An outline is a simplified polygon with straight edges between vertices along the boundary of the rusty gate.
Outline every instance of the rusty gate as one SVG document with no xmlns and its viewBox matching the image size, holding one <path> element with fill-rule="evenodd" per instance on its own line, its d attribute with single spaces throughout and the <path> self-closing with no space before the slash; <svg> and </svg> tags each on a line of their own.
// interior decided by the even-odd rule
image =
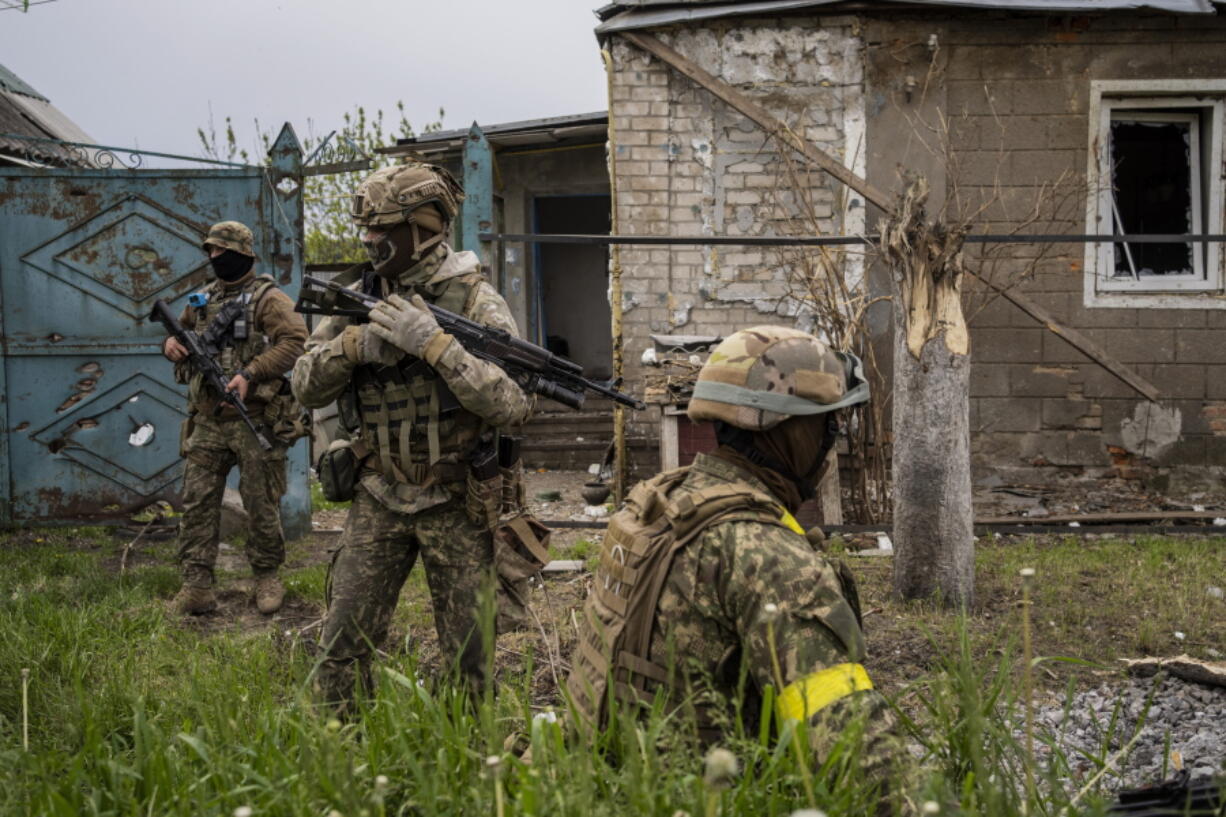
<svg viewBox="0 0 1226 817">
<path fill-rule="evenodd" d="M 0 514 L 0 523 L 101 521 L 122 516 L 157 499 L 177 500 L 180 485 L 179 428 L 185 416 L 185 389 L 174 383 L 171 364 L 160 355 L 163 327 L 146 319 L 156 298 L 166 300 L 177 314 L 190 294 L 210 279 L 209 265 L 200 245 L 210 224 L 231 218 L 249 224 L 256 235 L 257 271 L 272 273 L 293 298 L 302 273 L 302 150 L 288 123 L 273 145 L 265 168 L 212 161 L 207 169 L 147 169 L 141 166 L 151 153 L 55 143 L 54 149 L 80 166 L 53 168 L 0 167 Z M 287 537 L 307 532 L 310 522 L 306 443 L 301 439 L 290 453 L 289 489 L 282 504 Z"/>
</svg>

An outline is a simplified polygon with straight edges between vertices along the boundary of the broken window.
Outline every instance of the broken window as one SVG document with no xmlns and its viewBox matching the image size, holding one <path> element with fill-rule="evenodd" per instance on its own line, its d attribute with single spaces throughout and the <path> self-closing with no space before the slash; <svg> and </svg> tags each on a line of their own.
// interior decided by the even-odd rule
<svg viewBox="0 0 1226 817">
<path fill-rule="evenodd" d="M 1101 96 L 1091 175 L 1096 178 L 1091 204 L 1089 232 L 1134 235 L 1184 235 L 1221 232 L 1222 181 L 1211 172 L 1222 163 L 1222 101 L 1214 99 L 1167 96 Z M 1097 292 L 1161 293 L 1220 290 L 1219 247 L 1211 243 L 1120 243 L 1098 245 L 1087 253 Z"/>
<path fill-rule="evenodd" d="M 1199 137 L 1200 123 L 1198 113 L 1146 113 L 1122 110 L 1113 112 L 1109 134 L 1115 234 L 1200 234 L 1201 217 Z M 1196 275 L 1202 262 L 1201 253 L 1191 244 L 1140 243 L 1115 245 L 1112 275 L 1136 280 L 1143 276 L 1168 275 Z"/>
</svg>

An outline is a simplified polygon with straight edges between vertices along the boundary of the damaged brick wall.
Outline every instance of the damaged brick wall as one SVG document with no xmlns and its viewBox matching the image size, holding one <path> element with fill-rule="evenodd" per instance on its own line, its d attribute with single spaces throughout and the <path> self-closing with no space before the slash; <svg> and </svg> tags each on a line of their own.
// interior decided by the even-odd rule
<svg viewBox="0 0 1226 817">
<path fill-rule="evenodd" d="M 784 165 L 761 129 L 687 79 L 623 41 L 614 40 L 612 106 L 617 145 L 618 220 L 621 233 L 648 235 L 771 235 L 792 232 L 804 201 L 817 228 L 828 233 L 863 230 L 863 205 L 838 197 L 824 174 L 812 173 L 800 198 L 788 191 Z M 860 39 L 853 19 L 753 20 L 652 33 L 707 71 L 744 92 L 830 154 L 862 162 L 864 136 L 863 81 Z M 788 270 L 780 268 L 779 253 L 766 248 L 680 247 L 622 249 L 624 328 L 627 377 L 632 383 L 642 375 L 639 357 L 655 333 L 721 334 L 764 322 L 811 326 L 788 291 Z M 658 419 L 646 411 L 632 418 L 641 434 L 655 431 L 641 427 Z"/>
</svg>

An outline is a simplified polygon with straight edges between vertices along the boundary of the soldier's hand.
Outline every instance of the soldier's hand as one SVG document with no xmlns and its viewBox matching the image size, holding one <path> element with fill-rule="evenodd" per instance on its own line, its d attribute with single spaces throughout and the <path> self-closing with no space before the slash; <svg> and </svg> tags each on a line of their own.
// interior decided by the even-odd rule
<svg viewBox="0 0 1226 817">
<path fill-rule="evenodd" d="M 414 295 L 410 301 L 394 294 L 378 304 L 370 312 L 370 329 L 376 335 L 410 355 L 421 358 L 425 349 L 432 339 L 443 331 L 420 295 Z"/>
<path fill-rule="evenodd" d="M 240 372 L 233 377 L 226 386 L 227 391 L 235 392 L 241 401 L 245 402 L 249 386 L 249 381 L 245 375 Z"/>
<path fill-rule="evenodd" d="M 381 366 L 393 366 L 399 363 L 404 356 L 404 352 L 399 348 L 387 342 L 374 332 L 372 324 L 362 324 L 358 329 L 356 348 L 359 362 Z"/>
<path fill-rule="evenodd" d="M 179 362 L 188 357 L 188 350 L 175 337 L 171 336 L 166 339 L 163 345 L 163 355 L 172 362 Z"/>
</svg>

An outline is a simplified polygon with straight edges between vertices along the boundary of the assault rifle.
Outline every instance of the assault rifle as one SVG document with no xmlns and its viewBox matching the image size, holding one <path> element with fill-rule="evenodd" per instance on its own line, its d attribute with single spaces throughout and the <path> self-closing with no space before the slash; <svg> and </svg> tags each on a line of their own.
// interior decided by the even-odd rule
<svg viewBox="0 0 1226 817">
<path fill-rule="evenodd" d="M 499 366 L 528 391 L 559 402 L 573 409 L 581 409 L 588 391 L 637 410 L 645 408 L 644 403 L 616 389 L 613 383 L 603 383 L 585 378 L 580 365 L 536 345 L 516 337 L 505 330 L 481 324 L 429 303 L 429 308 L 443 330 L 457 339 L 470 354 Z M 338 315 L 367 320 L 371 310 L 382 299 L 329 281 L 305 275 L 295 310 L 304 314 Z"/>
<path fill-rule="evenodd" d="M 184 327 L 163 300 L 157 299 L 148 318 L 159 321 L 173 337 L 188 350 L 188 364 L 203 376 L 206 384 L 212 387 L 222 398 L 213 411 L 215 417 L 221 412 L 223 403 L 232 406 L 254 435 L 262 450 L 269 451 L 273 448 L 270 443 L 259 430 L 251 418 L 243 401 L 236 392 L 228 390 L 223 370 L 208 350 L 205 343 L 197 333 Z"/>
</svg>

